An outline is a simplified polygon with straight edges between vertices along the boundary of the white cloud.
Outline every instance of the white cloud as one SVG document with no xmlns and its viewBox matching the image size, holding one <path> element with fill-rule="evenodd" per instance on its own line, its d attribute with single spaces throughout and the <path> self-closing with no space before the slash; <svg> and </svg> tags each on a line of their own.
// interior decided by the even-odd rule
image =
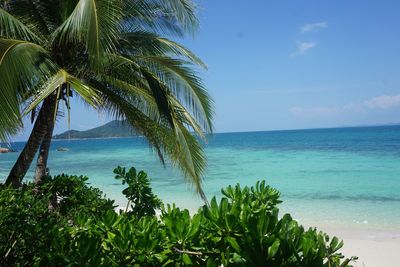
<svg viewBox="0 0 400 267">
<path fill-rule="evenodd" d="M 398 95 L 390 96 L 386 95 L 378 96 L 364 102 L 365 105 L 369 108 L 374 108 L 387 109 L 392 108 L 398 106 L 400 106 L 400 94 Z"/>
<path fill-rule="evenodd" d="M 383 95 L 375 97 L 369 100 L 359 103 L 353 104 L 355 103 L 348 104 L 341 106 L 327 106 L 309 107 L 311 108 L 295 106 L 289 110 L 293 115 L 301 117 L 309 117 L 313 118 L 316 117 L 320 117 L 335 116 L 341 114 L 354 113 L 358 113 L 365 112 L 372 109 L 387 109 L 391 108 L 400 107 L 400 94 L 392 96 Z"/>
<path fill-rule="evenodd" d="M 316 44 L 313 42 L 303 42 L 298 45 L 298 52 L 300 53 L 304 53 L 308 50 L 314 47 L 315 47 Z"/>
<path fill-rule="evenodd" d="M 315 47 L 316 45 L 316 43 L 314 42 L 298 42 L 297 45 L 297 50 L 291 54 L 292 58 L 294 56 L 302 55 L 306 53 L 307 53 L 307 51 Z"/>
<path fill-rule="evenodd" d="M 314 31 L 318 31 L 320 30 L 328 27 L 328 23 L 326 21 L 322 21 L 322 22 L 313 23 L 309 24 L 306 24 L 301 27 L 301 32 L 304 33 Z"/>
</svg>

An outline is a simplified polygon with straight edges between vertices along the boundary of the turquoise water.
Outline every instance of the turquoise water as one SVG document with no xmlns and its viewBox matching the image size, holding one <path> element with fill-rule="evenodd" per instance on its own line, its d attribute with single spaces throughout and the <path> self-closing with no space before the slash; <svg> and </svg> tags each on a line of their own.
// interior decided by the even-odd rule
<svg viewBox="0 0 400 267">
<path fill-rule="evenodd" d="M 369 127 L 257 132 L 216 134 L 210 138 L 205 148 L 208 160 L 208 165 L 204 183 L 204 189 L 208 197 L 215 195 L 220 196 L 220 188 L 232 184 L 253 185 L 257 180 L 264 179 L 270 184 L 281 191 L 283 203 L 281 209 L 292 214 L 303 223 L 321 226 L 336 226 L 340 227 L 400 229 L 400 125 L 386 127 Z M 154 190 L 165 202 L 175 202 L 180 206 L 195 210 L 201 205 L 201 200 L 185 182 L 179 172 L 169 167 L 163 168 L 143 138 L 127 138 L 125 139 L 108 139 L 57 141 L 53 143 L 49 165 L 52 173 L 84 174 L 90 177 L 90 183 L 100 188 L 119 205 L 126 204 L 121 194 L 122 187 L 113 177 L 112 170 L 116 165 L 131 166 L 148 171 Z M 0 154 L 0 179 L 4 179 L 19 153 Z M 54 150 L 59 146 L 70 148 L 70 152 L 58 152 Z M 21 149 L 23 143 L 15 143 L 14 147 Z M 32 178 L 32 170 L 27 176 Z"/>
</svg>

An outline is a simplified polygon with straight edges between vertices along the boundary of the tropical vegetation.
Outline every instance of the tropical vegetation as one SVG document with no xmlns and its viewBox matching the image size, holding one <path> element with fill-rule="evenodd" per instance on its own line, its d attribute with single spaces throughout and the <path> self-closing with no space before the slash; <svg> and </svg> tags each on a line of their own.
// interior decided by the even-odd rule
<svg viewBox="0 0 400 267">
<path fill-rule="evenodd" d="M 0 190 L 0 225 L 8 225 L 0 228 L 0 265 L 5 266 L 252 266 L 338 266 L 349 266 L 356 257 L 346 258 L 339 252 L 343 242 L 313 228 L 306 230 L 288 214 L 280 215 L 278 207 L 280 195 L 278 191 L 266 185 L 264 180 L 252 187 L 230 186 L 222 190 L 222 197 L 218 200 L 214 197 L 209 205 L 204 205 L 194 214 L 171 205 L 161 205 L 160 201 L 152 192 L 147 175 L 132 168 L 128 170 L 119 166 L 114 171 L 117 179 L 122 181 L 127 187 L 122 191 L 129 201 L 127 211 L 114 212 L 114 202 L 105 198 L 98 189 L 88 186 L 86 177 L 61 175 L 53 177 L 46 177 L 40 185 L 30 184 L 18 189 L 7 187 Z M 161 213 L 157 217 L 154 212 L 161 206 Z"/>
<path fill-rule="evenodd" d="M 136 132 L 145 136 L 162 161 L 167 155 L 171 162 L 179 167 L 202 196 L 201 181 L 205 165 L 204 154 L 198 137 L 204 138 L 204 134 L 212 131 L 213 102 L 196 73 L 198 68 L 205 68 L 204 63 L 190 51 L 176 42 L 165 37 L 178 38 L 195 32 L 198 25 L 195 4 L 189 0 L 32 0 L 0 0 L 0 139 L 6 140 L 23 126 L 24 117 L 30 115 L 34 127 L 26 144 L 5 183 L 20 188 L 22 180 L 39 150 L 35 178 L 37 183 L 41 182 L 46 173 L 48 155 L 56 117 L 64 115 L 70 120 L 71 97 L 77 97 L 95 109 L 122 120 L 133 126 Z"/>
<path fill-rule="evenodd" d="M 145 136 L 163 163 L 166 155 L 174 165 L 179 166 L 200 195 L 205 199 L 201 186 L 202 176 L 205 166 L 205 158 L 199 138 L 212 131 L 213 103 L 196 72 L 198 67 L 205 68 L 204 63 L 189 50 L 165 36 L 180 37 L 187 33 L 194 33 L 198 25 L 195 4 L 190 0 L 0 0 L 0 140 L 7 140 L 21 128 L 27 115 L 34 124 L 30 137 L 0 191 L 0 266 L 280 266 L 348 266 L 356 257 L 345 258 L 339 251 L 344 243 L 312 228 L 306 230 L 288 214 L 280 216 L 278 208 L 280 193 L 262 181 L 252 187 L 230 186 L 221 191 L 223 196 L 219 200 L 215 198 L 192 214 L 173 205 L 164 205 L 152 190 L 146 172 L 119 167 L 114 170 L 115 178 L 127 187 L 121 192 L 127 198 L 127 207 L 117 212 L 113 200 L 107 199 L 99 189 L 89 186 L 87 177 L 61 174 L 51 178 L 46 171 L 50 145 L 57 117 L 66 116 L 70 122 L 71 97 L 76 97 L 97 110 L 113 116 L 131 125 L 137 133 Z M 38 152 L 34 183 L 23 184 L 23 179 Z"/>
</svg>

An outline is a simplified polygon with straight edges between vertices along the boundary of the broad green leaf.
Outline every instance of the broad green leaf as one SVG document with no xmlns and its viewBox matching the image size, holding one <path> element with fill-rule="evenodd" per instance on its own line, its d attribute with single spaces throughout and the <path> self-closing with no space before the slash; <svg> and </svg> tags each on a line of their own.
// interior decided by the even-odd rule
<svg viewBox="0 0 400 267">
<path fill-rule="evenodd" d="M 275 256 L 279 249 L 280 244 L 280 240 L 278 239 L 276 239 L 272 245 L 268 248 L 268 258 L 272 259 Z"/>
<path fill-rule="evenodd" d="M 192 265 L 193 263 L 189 255 L 185 254 L 182 254 L 182 259 L 185 265 Z"/>
<path fill-rule="evenodd" d="M 226 238 L 228 242 L 237 253 L 241 253 L 240 247 L 235 238 L 233 237 L 229 237 L 229 236 Z"/>
</svg>

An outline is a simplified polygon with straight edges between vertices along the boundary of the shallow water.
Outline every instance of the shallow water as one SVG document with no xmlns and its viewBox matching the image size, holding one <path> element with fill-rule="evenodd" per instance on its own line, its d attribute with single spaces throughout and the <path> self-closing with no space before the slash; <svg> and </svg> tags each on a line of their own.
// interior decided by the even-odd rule
<svg viewBox="0 0 400 267">
<path fill-rule="evenodd" d="M 400 229 L 400 126 L 389 126 L 385 127 L 368 127 L 259 132 L 214 134 L 205 146 L 208 162 L 204 185 L 204 189 L 208 197 L 215 195 L 220 196 L 220 188 L 232 184 L 252 185 L 258 180 L 265 179 L 268 183 L 281 191 L 283 203 L 281 205 L 283 212 L 288 212 L 305 224 L 361 228 Z M 87 175 L 91 184 L 100 188 L 119 205 L 125 204 L 121 191 L 123 187 L 113 177 L 112 171 L 117 165 L 134 167 L 148 171 L 154 190 L 165 202 L 175 202 L 180 206 L 195 210 L 201 205 L 201 200 L 185 182 L 179 172 L 169 167 L 164 169 L 143 138 L 126 138 L 119 139 L 73 140 L 55 141 L 52 146 L 49 165 L 52 174 L 62 173 Z M 4 178 L 19 153 L 0 154 L 0 179 Z M 58 146 L 70 148 L 70 152 L 56 152 Z M 23 143 L 16 143 L 12 146 L 18 149 L 22 149 Z M 32 177 L 32 169 L 27 177 Z"/>
</svg>

